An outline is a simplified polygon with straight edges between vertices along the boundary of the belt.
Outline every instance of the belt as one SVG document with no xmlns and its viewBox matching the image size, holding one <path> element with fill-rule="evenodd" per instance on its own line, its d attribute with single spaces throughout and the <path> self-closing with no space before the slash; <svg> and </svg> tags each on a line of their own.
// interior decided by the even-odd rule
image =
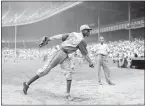
<svg viewBox="0 0 145 106">
<path fill-rule="evenodd" d="M 102 54 L 98 54 L 98 55 L 105 56 L 107 55 Z"/>
</svg>

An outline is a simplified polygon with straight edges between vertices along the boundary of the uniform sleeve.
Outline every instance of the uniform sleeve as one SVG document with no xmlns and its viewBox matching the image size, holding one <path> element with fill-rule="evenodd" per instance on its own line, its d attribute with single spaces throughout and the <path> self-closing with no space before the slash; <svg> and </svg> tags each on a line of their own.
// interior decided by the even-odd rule
<svg viewBox="0 0 145 106">
<path fill-rule="evenodd" d="M 61 39 L 62 39 L 62 34 L 58 34 L 60 35 L 56 35 L 49 38 L 50 40 Z"/>
<path fill-rule="evenodd" d="M 69 34 L 66 34 L 62 35 L 62 41 L 64 41 L 68 38 Z"/>
<path fill-rule="evenodd" d="M 87 43 L 86 45 L 85 41 L 81 41 L 78 45 L 78 49 L 80 50 L 82 55 L 87 55 L 88 53 L 86 46 L 87 48 Z"/>
</svg>

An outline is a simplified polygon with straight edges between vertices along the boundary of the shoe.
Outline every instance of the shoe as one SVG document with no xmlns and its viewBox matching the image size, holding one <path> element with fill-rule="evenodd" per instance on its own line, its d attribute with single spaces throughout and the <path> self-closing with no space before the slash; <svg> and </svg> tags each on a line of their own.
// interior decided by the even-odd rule
<svg viewBox="0 0 145 106">
<path fill-rule="evenodd" d="M 66 93 L 66 98 L 68 101 L 72 101 L 74 98 L 71 97 L 69 93 Z"/>
<path fill-rule="evenodd" d="M 29 87 L 26 83 L 25 81 L 23 84 L 23 91 L 25 95 L 27 95 L 27 91 Z"/>
<path fill-rule="evenodd" d="M 75 99 L 70 96 L 68 96 L 67 100 L 69 101 L 73 101 Z"/>
<path fill-rule="evenodd" d="M 65 96 L 67 99 L 70 95 L 70 93 L 65 92 Z"/>
<path fill-rule="evenodd" d="M 111 85 L 116 85 L 110 81 L 108 81 L 108 84 Z"/>
</svg>

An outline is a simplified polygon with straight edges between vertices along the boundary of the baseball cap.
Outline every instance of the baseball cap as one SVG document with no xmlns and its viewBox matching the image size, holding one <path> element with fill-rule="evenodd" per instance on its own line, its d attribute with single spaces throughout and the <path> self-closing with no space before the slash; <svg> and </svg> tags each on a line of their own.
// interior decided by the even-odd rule
<svg viewBox="0 0 145 106">
<path fill-rule="evenodd" d="M 80 27 L 80 31 L 86 30 L 84 29 L 93 30 L 87 25 L 83 25 Z"/>
</svg>

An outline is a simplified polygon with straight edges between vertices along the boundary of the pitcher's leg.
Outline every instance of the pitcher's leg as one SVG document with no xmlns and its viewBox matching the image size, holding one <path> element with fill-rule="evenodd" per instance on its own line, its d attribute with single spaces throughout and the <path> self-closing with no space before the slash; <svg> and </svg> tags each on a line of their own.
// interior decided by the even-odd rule
<svg viewBox="0 0 145 106">
<path fill-rule="evenodd" d="M 74 70 L 74 66 L 76 65 L 73 65 L 74 61 L 72 58 L 68 58 L 64 60 L 61 64 L 61 68 L 63 69 L 66 80 L 67 86 L 66 85 L 67 90 L 66 88 L 67 94 L 66 95 L 67 99 L 71 99 L 70 93 L 71 89 L 72 75 Z"/>
<path fill-rule="evenodd" d="M 49 61 L 48 59 L 48 62 L 44 65 L 45 66 L 41 68 L 37 71 L 37 75 L 39 75 L 39 77 L 42 77 L 50 72 L 50 70 L 59 64 L 63 62 L 61 61 L 64 61 L 67 57 L 67 55 L 62 51 L 58 51 L 58 53 L 54 54 L 54 57 L 53 55 Z"/>
<path fill-rule="evenodd" d="M 27 94 L 27 90 L 28 90 L 30 84 L 37 80 L 39 78 L 47 74 L 48 74 L 49 71 L 53 68 L 59 64 L 66 58 L 67 58 L 67 55 L 61 51 L 60 51 L 54 55 L 50 61 L 47 62 L 49 63 L 46 63 L 44 67 L 38 70 L 36 75 L 29 80 L 28 82 L 24 82 L 23 85 L 23 90 L 24 94 Z"/>
</svg>

